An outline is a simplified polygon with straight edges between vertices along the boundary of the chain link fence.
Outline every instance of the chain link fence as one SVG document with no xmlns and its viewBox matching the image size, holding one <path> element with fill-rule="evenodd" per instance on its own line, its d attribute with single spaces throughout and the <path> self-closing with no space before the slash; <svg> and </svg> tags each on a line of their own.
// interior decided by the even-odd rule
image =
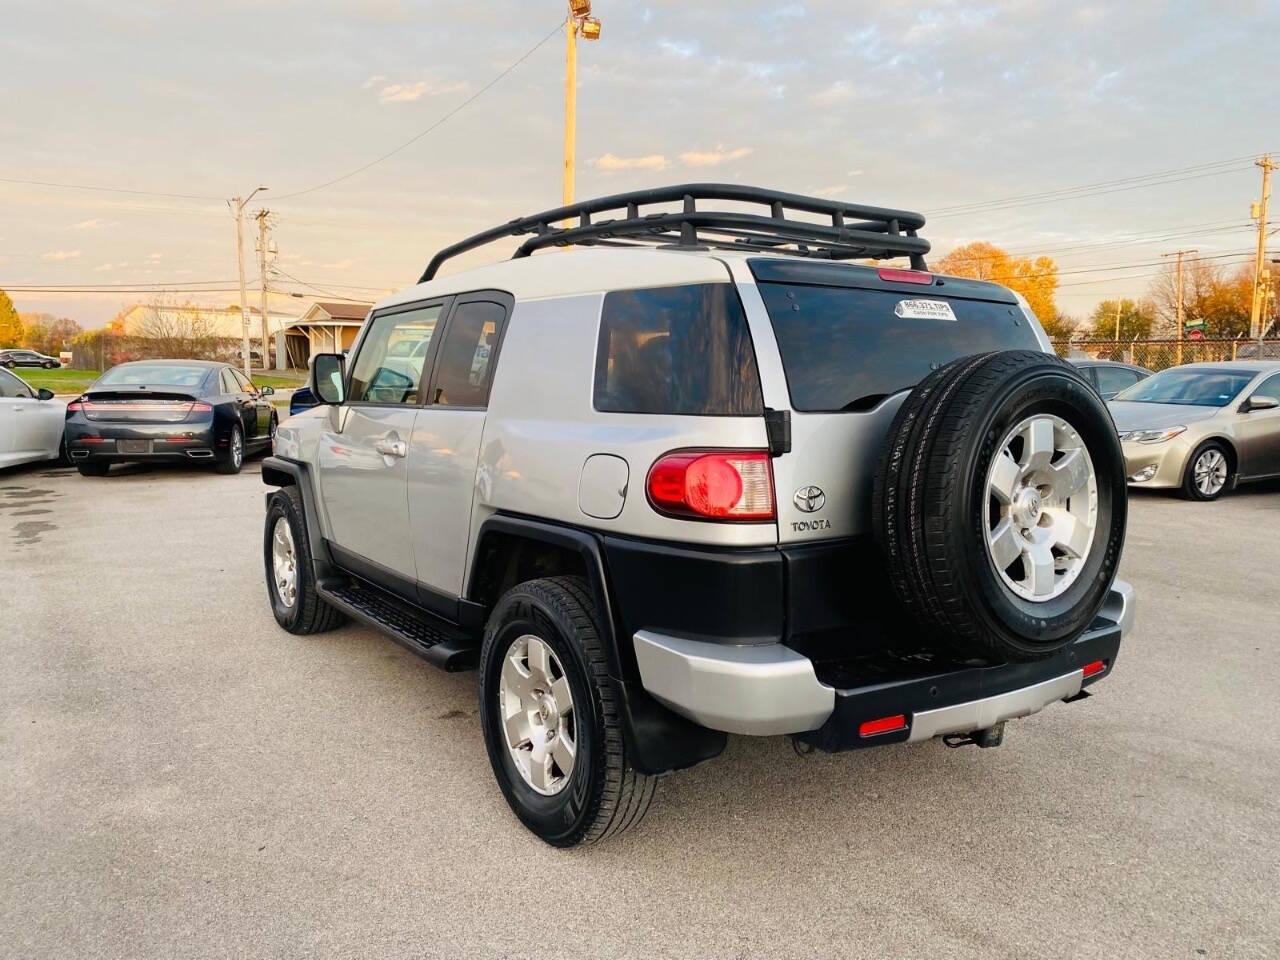
<svg viewBox="0 0 1280 960">
<path fill-rule="evenodd" d="M 1256 358 L 1258 353 L 1257 341 L 1240 337 L 1232 339 L 1136 340 L 1127 341 L 1107 340 L 1054 340 L 1054 346 L 1059 355 L 1065 358 L 1110 360 L 1134 364 L 1156 371 L 1183 364 L 1199 362 L 1215 362 Z M 1267 341 L 1264 347 L 1264 357 L 1280 359 L 1280 341 Z"/>
</svg>

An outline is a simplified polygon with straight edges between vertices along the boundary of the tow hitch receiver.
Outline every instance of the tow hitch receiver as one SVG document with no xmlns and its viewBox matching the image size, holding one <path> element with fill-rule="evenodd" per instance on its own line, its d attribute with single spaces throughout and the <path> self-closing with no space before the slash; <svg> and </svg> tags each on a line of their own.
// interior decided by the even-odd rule
<svg viewBox="0 0 1280 960">
<path fill-rule="evenodd" d="M 1000 746 L 1002 742 L 1005 723 L 1002 721 L 988 728 L 968 734 L 951 734 L 943 736 L 943 743 L 950 748 L 956 748 L 971 744 L 975 745 L 981 748 L 991 748 Z"/>
</svg>

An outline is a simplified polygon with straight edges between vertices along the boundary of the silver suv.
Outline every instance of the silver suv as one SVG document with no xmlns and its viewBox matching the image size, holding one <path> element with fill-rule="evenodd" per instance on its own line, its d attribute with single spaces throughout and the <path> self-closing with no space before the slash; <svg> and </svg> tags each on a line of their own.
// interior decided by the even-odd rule
<svg viewBox="0 0 1280 960">
<path fill-rule="evenodd" d="M 271 605 L 282 628 L 304 635 L 359 618 L 446 670 L 478 668 L 481 722 L 493 772 L 514 813 L 544 841 L 563 846 L 603 839 L 640 822 L 661 775 L 719 755 L 729 734 L 792 736 L 801 752 L 929 740 L 997 746 L 1006 720 L 1088 695 L 1087 688 L 1110 672 L 1134 611 L 1132 590 L 1114 579 L 1126 526 L 1125 474 L 1116 430 L 1099 396 L 1077 372 L 1059 359 L 1021 298 L 995 284 L 929 274 L 921 215 L 735 186 L 698 183 L 605 198 L 513 221 L 439 252 L 418 284 L 374 306 L 347 361 L 335 353 L 314 358 L 311 388 L 320 405 L 282 423 L 262 473 L 269 486 L 263 551 Z M 511 260 L 437 278 L 442 262 L 510 236 L 524 239 Z M 910 270 L 840 262 L 909 257 Z"/>
</svg>

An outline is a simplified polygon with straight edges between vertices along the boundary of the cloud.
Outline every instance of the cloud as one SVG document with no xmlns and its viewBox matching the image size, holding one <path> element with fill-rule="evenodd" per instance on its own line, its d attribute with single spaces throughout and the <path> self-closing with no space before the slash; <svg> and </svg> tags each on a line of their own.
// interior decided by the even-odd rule
<svg viewBox="0 0 1280 960">
<path fill-rule="evenodd" d="M 654 154 L 632 157 L 619 157 L 609 152 L 599 157 L 591 159 L 590 164 L 600 170 L 613 171 L 642 169 L 649 170 L 664 170 L 668 165 L 667 158 L 662 154 Z"/>
<path fill-rule="evenodd" d="M 809 99 L 814 104 L 824 106 L 845 102 L 852 99 L 854 95 L 854 91 L 851 85 L 846 81 L 840 80 L 833 83 L 812 94 Z"/>
<path fill-rule="evenodd" d="M 664 39 L 659 42 L 659 46 L 662 51 L 668 54 L 684 59 L 688 59 L 697 54 L 699 48 L 697 43 L 693 41 L 676 41 Z"/>
<path fill-rule="evenodd" d="M 838 185 L 812 189 L 809 191 L 813 196 L 824 197 L 835 197 L 846 193 L 850 189 L 847 183 Z"/>
<path fill-rule="evenodd" d="M 354 263 L 353 258 L 345 258 L 333 262 L 320 265 L 326 269 L 331 269 L 342 270 L 349 269 Z"/>
<path fill-rule="evenodd" d="M 146 259 L 146 263 L 155 263 L 163 258 L 163 253 L 158 252 L 149 253 Z"/>
<path fill-rule="evenodd" d="M 860 176 L 865 172 L 860 168 L 855 169 L 848 170 L 847 176 L 852 177 Z"/>
<path fill-rule="evenodd" d="M 49 261 L 63 261 L 76 258 L 81 255 L 81 250 L 75 250 L 71 251 L 63 250 L 47 251 L 42 254 L 42 259 Z"/>
<path fill-rule="evenodd" d="M 714 167 L 726 162 L 730 162 L 741 159 L 752 153 L 752 148 L 746 147 L 741 147 L 730 150 L 717 146 L 713 151 L 692 151 L 681 153 L 678 157 L 683 164 L 693 167 Z"/>
<path fill-rule="evenodd" d="M 378 94 L 379 103 L 414 102 L 427 95 L 434 96 L 458 92 L 468 89 L 468 84 L 464 82 L 442 85 L 434 85 L 426 81 L 419 81 L 415 83 L 393 83 L 382 87 Z"/>
<path fill-rule="evenodd" d="M 85 220 L 72 225 L 72 229 L 80 230 L 93 229 L 103 226 L 105 221 L 99 218 L 94 218 Z"/>
<path fill-rule="evenodd" d="M 93 272 L 106 272 L 115 269 L 116 264 L 110 263 L 104 263 L 92 268 Z"/>
<path fill-rule="evenodd" d="M 385 75 L 379 74 L 369 77 L 361 86 L 362 89 L 368 89 L 387 80 L 389 78 Z"/>
</svg>

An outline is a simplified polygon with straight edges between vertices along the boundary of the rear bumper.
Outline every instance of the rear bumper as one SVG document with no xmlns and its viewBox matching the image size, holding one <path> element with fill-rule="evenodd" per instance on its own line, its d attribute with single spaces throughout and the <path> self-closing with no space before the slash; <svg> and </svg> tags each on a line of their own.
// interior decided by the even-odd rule
<svg viewBox="0 0 1280 960">
<path fill-rule="evenodd" d="M 1123 636 L 1132 628 L 1135 612 L 1134 592 L 1129 584 L 1117 580 L 1095 624 L 1076 641 L 1048 660 L 915 674 L 841 687 L 822 682 L 809 658 L 780 643 L 735 647 L 638 630 L 633 639 L 642 685 L 651 696 L 678 713 L 710 729 L 749 735 L 796 734 L 815 745 L 831 750 L 922 740 L 950 733 L 965 733 L 985 729 L 1005 720 L 1028 715 L 1056 701 L 1071 697 L 1111 672 Z M 864 736 L 859 731 L 866 721 L 902 714 L 905 725 L 889 732 Z M 1104 666 L 1086 678 L 1083 667 L 1099 660 Z"/>
<path fill-rule="evenodd" d="M 215 458 L 215 453 L 225 450 L 225 440 L 218 447 L 213 426 L 211 422 L 144 424 L 129 424 L 106 422 L 86 422 L 77 418 L 68 420 L 66 427 L 66 445 L 69 458 L 74 462 L 92 460 L 101 462 L 172 461 L 208 461 Z"/>
</svg>

